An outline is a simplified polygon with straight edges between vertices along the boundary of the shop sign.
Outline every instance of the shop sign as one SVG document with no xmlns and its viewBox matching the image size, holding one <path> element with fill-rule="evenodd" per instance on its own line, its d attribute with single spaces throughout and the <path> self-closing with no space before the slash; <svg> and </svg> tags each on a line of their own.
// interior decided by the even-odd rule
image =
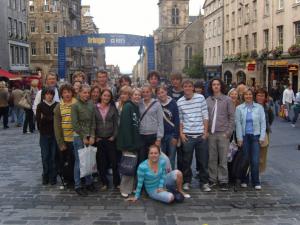
<svg viewBox="0 0 300 225">
<path fill-rule="evenodd" d="M 250 71 L 255 71 L 256 65 L 257 64 L 248 64 L 247 66 L 247 70 Z"/>
<path fill-rule="evenodd" d="M 271 67 L 287 67 L 288 65 L 288 61 L 284 60 L 275 60 L 271 61 L 268 61 L 268 66 Z"/>
<path fill-rule="evenodd" d="M 288 66 L 289 73 L 290 72 L 297 72 L 298 70 L 298 65 L 294 64 L 292 64 Z"/>
</svg>

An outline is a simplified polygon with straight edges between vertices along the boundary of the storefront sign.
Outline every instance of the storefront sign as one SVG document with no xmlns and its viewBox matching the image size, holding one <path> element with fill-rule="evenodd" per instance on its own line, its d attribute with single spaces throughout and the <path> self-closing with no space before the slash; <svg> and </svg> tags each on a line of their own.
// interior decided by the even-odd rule
<svg viewBox="0 0 300 225">
<path fill-rule="evenodd" d="M 255 71 L 256 65 L 257 64 L 248 64 L 247 66 L 247 70 L 250 71 Z"/>
<path fill-rule="evenodd" d="M 289 73 L 290 72 L 297 72 L 298 70 L 298 65 L 294 64 L 292 64 L 288 66 Z"/>
<path fill-rule="evenodd" d="M 284 60 L 274 60 L 272 61 L 268 61 L 268 63 L 267 63 L 269 67 L 287 67 L 288 65 L 288 61 Z"/>
</svg>

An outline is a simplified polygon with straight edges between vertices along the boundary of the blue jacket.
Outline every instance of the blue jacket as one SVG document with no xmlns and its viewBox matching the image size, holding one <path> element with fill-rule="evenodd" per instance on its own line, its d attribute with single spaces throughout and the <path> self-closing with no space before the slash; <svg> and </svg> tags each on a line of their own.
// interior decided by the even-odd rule
<svg viewBox="0 0 300 225">
<path fill-rule="evenodd" d="M 170 98 L 169 98 L 167 103 L 165 104 L 161 103 L 164 115 L 164 136 L 168 135 L 172 135 L 175 139 L 178 139 L 179 137 L 179 114 L 178 107 L 175 101 Z M 173 126 L 171 125 L 165 118 L 165 117 L 175 125 Z"/>
<path fill-rule="evenodd" d="M 260 135 L 259 139 L 260 141 L 264 141 L 266 133 L 266 122 L 264 109 L 260 104 L 254 103 L 253 104 L 252 118 L 253 120 L 253 127 L 254 135 Z M 246 121 L 247 111 L 247 107 L 245 103 L 243 103 L 236 108 L 235 118 L 236 130 L 237 139 L 238 141 L 242 141 L 243 140 L 243 136 L 245 136 Z"/>
</svg>

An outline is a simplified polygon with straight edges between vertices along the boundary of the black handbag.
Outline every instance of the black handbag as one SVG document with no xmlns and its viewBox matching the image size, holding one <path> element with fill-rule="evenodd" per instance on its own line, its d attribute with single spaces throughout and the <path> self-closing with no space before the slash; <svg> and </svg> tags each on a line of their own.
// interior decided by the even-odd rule
<svg viewBox="0 0 300 225">
<path fill-rule="evenodd" d="M 122 175 L 129 176 L 135 176 L 136 172 L 137 161 L 137 157 L 135 156 L 131 156 L 123 155 L 121 159 L 120 165 L 119 167 L 119 171 Z"/>
</svg>

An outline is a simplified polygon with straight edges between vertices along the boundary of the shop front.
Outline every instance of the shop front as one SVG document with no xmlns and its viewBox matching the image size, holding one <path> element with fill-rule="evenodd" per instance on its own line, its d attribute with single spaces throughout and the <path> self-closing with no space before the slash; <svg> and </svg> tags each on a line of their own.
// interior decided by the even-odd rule
<svg viewBox="0 0 300 225">
<path fill-rule="evenodd" d="M 214 77 L 220 77 L 221 79 L 222 71 L 222 66 L 205 66 L 204 68 L 206 80 L 209 80 L 213 78 Z"/>
<path fill-rule="evenodd" d="M 293 87 L 294 92 L 298 92 L 299 82 L 299 61 L 294 59 L 289 59 L 285 60 L 268 60 L 267 62 L 268 78 L 268 87 L 276 86 L 286 86 L 291 83 Z"/>
</svg>

